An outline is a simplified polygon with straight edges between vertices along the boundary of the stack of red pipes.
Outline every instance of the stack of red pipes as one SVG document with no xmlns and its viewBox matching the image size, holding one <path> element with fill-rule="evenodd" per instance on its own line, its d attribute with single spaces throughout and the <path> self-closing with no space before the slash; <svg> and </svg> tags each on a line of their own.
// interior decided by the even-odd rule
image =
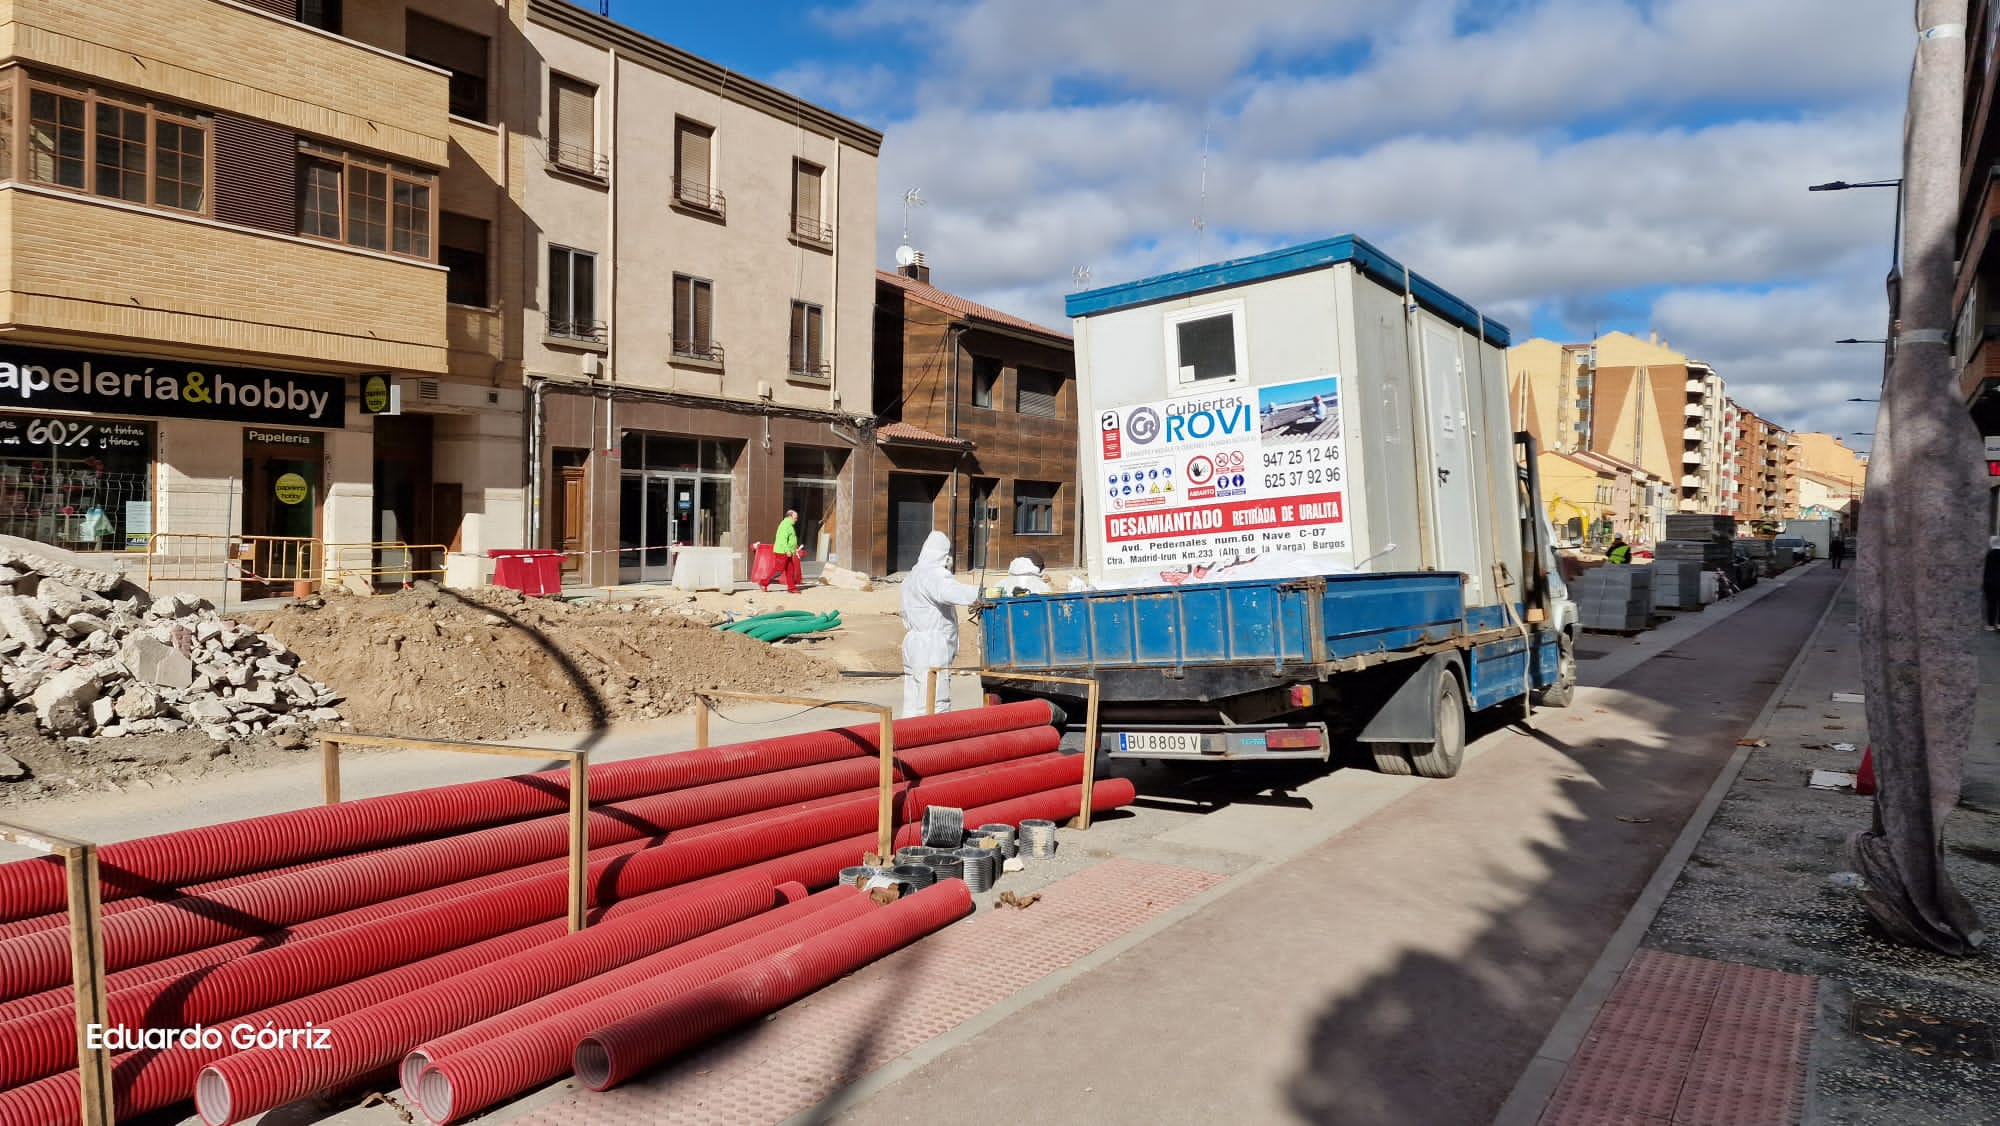
<svg viewBox="0 0 2000 1126">
<path fill-rule="evenodd" d="M 120 1119 L 192 1100 L 207 1123 L 238 1122 L 303 1096 L 369 1083 L 400 1067 L 405 1092 L 433 1122 L 453 1122 L 574 1070 L 593 1089 L 610 1086 L 729 1027 L 780 1006 L 962 915 L 971 903 L 963 882 L 947 880 L 887 907 L 835 881 L 876 844 L 878 744 L 873 724 L 594 765 L 589 770 L 589 928 L 567 933 L 567 771 L 555 771 L 357 800 L 106 845 L 99 849 L 116 1111 Z M 80 1086 L 62 866 L 40 858 L 0 865 L 0 1126 L 79 1124 Z M 924 808 L 963 806 L 969 824 L 1066 817 L 1080 807 L 1083 758 L 1059 753 L 1049 705 L 1031 701 L 896 722 L 896 843 L 915 843 Z M 1092 809 L 1118 808 L 1135 796 L 1128 781 L 1096 783 Z"/>
</svg>

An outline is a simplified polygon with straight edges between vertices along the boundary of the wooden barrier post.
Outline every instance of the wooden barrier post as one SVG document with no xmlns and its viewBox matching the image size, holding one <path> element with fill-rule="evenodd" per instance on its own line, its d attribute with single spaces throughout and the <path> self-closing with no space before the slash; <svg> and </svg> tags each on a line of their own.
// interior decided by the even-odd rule
<svg viewBox="0 0 2000 1126">
<path fill-rule="evenodd" d="M 1099 749 L 1099 685 L 1095 678 L 1035 674 L 1006 669 L 977 668 L 972 669 L 946 670 L 977 672 L 984 678 L 990 676 L 1001 678 L 1046 683 L 1082 685 L 1086 687 L 1086 707 L 1085 730 L 1086 743 L 1082 798 L 1077 816 L 1071 820 L 1070 827 L 1088 830 L 1091 824 L 1091 797 L 1095 779 L 1095 764 Z"/>
<path fill-rule="evenodd" d="M 706 746 L 707 725 L 705 713 L 714 700 L 724 699 L 747 702 L 785 704 L 869 713 L 879 716 L 879 765 L 878 855 L 885 859 L 893 855 L 894 831 L 893 815 L 894 761 L 893 709 L 889 706 L 855 701 L 830 701 L 807 697 L 750 693 L 717 691 L 697 694 L 699 708 L 697 726 L 698 746 Z"/>
<path fill-rule="evenodd" d="M 569 768 L 569 877 L 568 918 L 571 932 L 585 929 L 588 900 L 588 750 L 511 746 L 488 743 L 430 740 L 372 735 L 342 734 L 336 738 L 322 738 L 323 780 L 329 805 L 339 801 L 339 748 L 358 745 L 528 758 L 555 758 L 567 761 Z"/>
<path fill-rule="evenodd" d="M 101 888 L 96 845 L 18 825 L 0 823 L 0 838 L 63 859 L 65 866 L 74 990 L 77 1051 L 80 1068 L 80 1118 L 84 1126 L 113 1126 L 114 1100 L 110 1051 L 102 1047 L 90 1048 L 90 1029 L 101 1029 L 108 1023 L 106 973 L 102 934 Z"/>
<path fill-rule="evenodd" d="M 710 705 L 707 696 L 697 695 L 694 721 L 695 725 L 695 748 L 702 749 L 709 747 L 710 729 Z"/>
</svg>

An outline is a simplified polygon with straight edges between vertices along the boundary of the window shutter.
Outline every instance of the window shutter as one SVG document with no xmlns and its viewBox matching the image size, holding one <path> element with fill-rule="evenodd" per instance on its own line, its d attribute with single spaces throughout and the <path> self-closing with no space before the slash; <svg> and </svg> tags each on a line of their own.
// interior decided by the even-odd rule
<svg viewBox="0 0 2000 1126">
<path fill-rule="evenodd" d="M 554 324 L 565 325 L 571 321 L 570 279 L 570 256 L 567 250 L 552 246 L 549 251 L 548 304 L 547 316 Z"/>
<path fill-rule="evenodd" d="M 807 366 L 816 373 L 824 363 L 822 348 L 822 331 L 823 309 L 816 306 L 807 307 L 805 352 Z"/>
<path fill-rule="evenodd" d="M 795 167 L 795 211 L 803 225 L 807 222 L 817 224 L 820 219 L 822 188 L 822 172 L 818 167 L 804 162 L 798 162 Z"/>
<path fill-rule="evenodd" d="M 694 304 L 694 342 L 698 351 L 707 352 L 712 347 L 711 326 L 712 302 L 712 286 L 707 283 L 698 283 L 693 288 Z"/>
<path fill-rule="evenodd" d="M 552 76 L 553 106 L 552 132 L 556 140 L 556 160 L 559 164 L 594 172 L 595 89 L 561 76 Z"/>
<path fill-rule="evenodd" d="M 692 342 L 692 281 L 686 277 L 676 276 L 673 283 L 673 346 L 676 351 L 684 352 L 689 350 Z"/>
<path fill-rule="evenodd" d="M 486 36 L 411 11 L 406 18 L 406 56 L 449 70 L 484 79 L 487 73 L 488 41 Z"/>
<path fill-rule="evenodd" d="M 1057 417 L 1057 381 L 1046 372 L 1033 369 L 1024 369 L 1017 372 L 1018 413 L 1025 416 L 1053 419 Z"/>
<path fill-rule="evenodd" d="M 297 211 L 298 139 L 294 132 L 251 119 L 217 113 L 213 121 L 214 181 L 214 215 L 217 220 L 290 235 L 300 232 Z"/>
<path fill-rule="evenodd" d="M 683 121 L 678 127 L 677 134 L 679 177 L 684 190 L 706 193 L 709 186 L 710 130 Z"/>
<path fill-rule="evenodd" d="M 796 372 L 805 370 L 806 359 L 805 350 L 805 322 L 807 310 L 803 303 L 794 301 L 791 305 L 790 340 L 789 357 L 789 370 Z"/>
</svg>

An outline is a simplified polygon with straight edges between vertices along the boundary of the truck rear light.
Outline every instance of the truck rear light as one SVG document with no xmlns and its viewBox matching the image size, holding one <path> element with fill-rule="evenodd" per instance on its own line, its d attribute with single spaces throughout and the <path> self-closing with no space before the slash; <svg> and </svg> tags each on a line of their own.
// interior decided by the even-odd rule
<svg viewBox="0 0 2000 1126">
<path fill-rule="evenodd" d="M 1308 749 L 1317 748 L 1321 745 L 1320 734 L 1316 729 L 1283 729 L 1267 731 L 1265 737 L 1266 746 L 1275 749 Z"/>
<path fill-rule="evenodd" d="M 1290 686 L 1288 691 L 1290 706 L 1295 709 L 1309 708 L 1313 702 L 1313 687 L 1308 684 L 1298 684 Z"/>
</svg>

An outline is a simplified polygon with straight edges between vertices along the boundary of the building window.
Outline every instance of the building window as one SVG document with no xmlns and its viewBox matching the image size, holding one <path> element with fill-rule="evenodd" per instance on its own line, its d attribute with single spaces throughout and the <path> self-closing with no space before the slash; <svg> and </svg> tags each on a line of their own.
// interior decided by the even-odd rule
<svg viewBox="0 0 2000 1126">
<path fill-rule="evenodd" d="M 1200 385 L 1216 386 L 1221 381 L 1239 382 L 1244 375 L 1246 364 L 1246 347 L 1241 324 L 1241 302 L 1230 302 L 1171 314 L 1166 318 L 1167 346 L 1172 383 L 1184 389 Z"/>
<path fill-rule="evenodd" d="M 73 189 L 132 203 L 198 213 L 206 211 L 209 119 L 190 109 L 117 92 L 30 79 L 24 176 L 32 182 Z M 12 149 L 11 84 L 4 88 L 9 118 L 4 124 L 8 151 Z"/>
<path fill-rule="evenodd" d="M 298 163 L 299 234 L 341 242 L 357 247 L 431 260 L 434 200 L 432 173 L 316 142 L 301 142 Z"/>
<path fill-rule="evenodd" d="M 1016 535 L 1054 535 L 1056 531 L 1054 519 L 1055 500 L 1058 487 L 1055 483 L 1026 481 L 1015 481 L 1015 512 L 1014 531 Z"/>
<path fill-rule="evenodd" d="M 450 72 L 449 112 L 454 116 L 481 122 L 487 122 L 487 87 L 488 37 L 410 11 L 406 18 L 405 56 Z"/>
<path fill-rule="evenodd" d="M 993 408 L 995 392 L 999 382 L 1002 364 L 995 358 L 975 355 L 972 359 L 972 405 L 976 407 Z"/>
<path fill-rule="evenodd" d="M 447 281 L 447 301 L 453 304 L 482 307 L 490 306 L 488 270 L 489 223 L 485 220 L 448 212 L 440 213 L 438 262 L 449 270 Z"/>
<path fill-rule="evenodd" d="M 551 244 L 549 251 L 549 271 L 547 311 L 548 321 L 547 331 L 550 336 L 601 342 L 605 326 L 595 318 L 595 254 Z"/>
<path fill-rule="evenodd" d="M 794 300 L 791 304 L 791 323 L 789 356 L 791 374 L 816 378 L 826 378 L 829 372 L 823 356 L 823 307 Z"/>
<path fill-rule="evenodd" d="M 601 176 L 605 171 L 599 167 L 595 151 L 596 87 L 559 74 L 550 74 L 550 162 L 565 171 L 590 176 Z"/>
<path fill-rule="evenodd" d="M 1053 419 L 1058 418 L 1058 400 L 1062 377 L 1059 373 L 1043 369 L 1022 367 L 1017 370 L 1016 387 L 1016 405 L 1018 413 L 1025 416 Z"/>
<path fill-rule="evenodd" d="M 821 166 L 802 160 L 795 160 L 792 214 L 792 234 L 799 239 L 819 244 L 830 244 L 833 236 L 832 228 L 823 219 L 824 170 Z"/>
<path fill-rule="evenodd" d="M 152 532 L 152 487 L 156 429 L 150 423 L 6 412 L 0 414 L 0 532 L 80 552 L 144 549 Z"/>
<path fill-rule="evenodd" d="M 335 34 L 342 33 L 342 0 L 298 0 L 298 20 L 302 23 Z"/>
<path fill-rule="evenodd" d="M 721 361 L 721 349 L 713 337 L 713 282 L 677 273 L 673 279 L 673 329 L 672 348 L 675 356 L 702 360 Z"/>
<path fill-rule="evenodd" d="M 723 198 L 713 183 L 713 127 L 677 117 L 675 124 L 675 199 L 686 206 L 719 214 L 723 211 Z"/>
</svg>

